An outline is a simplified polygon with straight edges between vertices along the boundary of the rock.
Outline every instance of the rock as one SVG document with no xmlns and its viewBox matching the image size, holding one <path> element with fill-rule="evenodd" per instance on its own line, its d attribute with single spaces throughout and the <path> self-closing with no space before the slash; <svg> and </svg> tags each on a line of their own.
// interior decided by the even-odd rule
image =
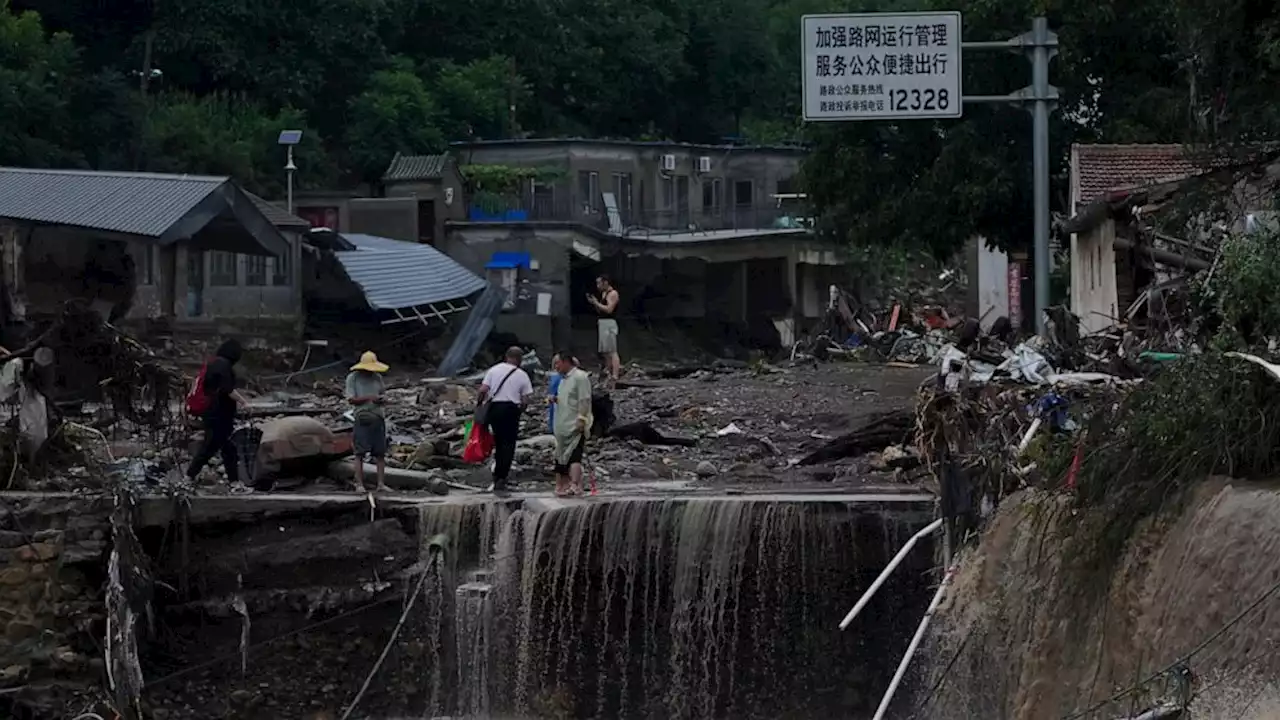
<svg viewBox="0 0 1280 720">
<path fill-rule="evenodd" d="M 52 542 L 41 542 L 25 546 L 19 549 L 18 554 L 19 559 L 26 562 L 42 562 L 50 560 L 57 556 L 59 553 L 57 545 Z"/>
<path fill-rule="evenodd" d="M 248 690 L 240 689 L 233 691 L 230 695 L 230 699 L 237 704 L 244 705 L 251 703 L 255 698 L 254 693 Z"/>
<path fill-rule="evenodd" d="M 701 461 L 698 465 L 695 471 L 698 477 L 703 478 L 708 478 L 716 476 L 718 473 L 716 466 L 709 461 Z"/>
<path fill-rule="evenodd" d="M 29 570 L 29 566 L 18 566 L 16 565 L 0 570 L 0 586 L 6 586 L 15 587 L 24 585 L 28 583 L 31 577 Z"/>
<path fill-rule="evenodd" d="M 7 684 L 15 681 L 19 681 L 26 675 L 28 670 L 25 666 L 15 664 L 6 667 L 0 671 L 0 684 Z"/>
<path fill-rule="evenodd" d="M 6 627 L 6 637 L 12 642 L 16 643 L 31 639 L 40 636 L 43 630 L 37 623 L 22 620 L 16 620 L 8 623 Z"/>
<path fill-rule="evenodd" d="M 657 471 L 650 467 L 643 465 L 637 465 L 621 470 L 620 469 L 619 474 L 629 479 L 636 480 L 659 480 L 661 477 Z"/>
<path fill-rule="evenodd" d="M 0 531 L 0 548 L 16 548 L 26 544 L 27 538 L 21 533 L 14 531 Z"/>
</svg>

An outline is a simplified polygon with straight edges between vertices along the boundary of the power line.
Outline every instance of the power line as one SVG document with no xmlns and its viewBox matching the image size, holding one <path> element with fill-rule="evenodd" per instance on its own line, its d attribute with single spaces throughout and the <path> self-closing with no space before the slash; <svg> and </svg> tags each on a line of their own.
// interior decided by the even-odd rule
<svg viewBox="0 0 1280 720">
<path fill-rule="evenodd" d="M 267 646 L 284 639 L 299 635 L 343 620 L 379 606 L 388 604 L 401 598 L 397 595 L 376 600 L 354 609 L 332 617 L 248 646 L 243 650 L 245 652 Z M 205 668 L 242 657 L 243 652 L 238 651 L 211 660 L 181 669 L 158 679 L 146 682 L 149 688 Z"/>
<path fill-rule="evenodd" d="M 1187 653 L 1180 657 L 1163 669 L 1152 674 L 1143 680 L 1084 710 L 1063 717 L 1063 720 L 1076 720 L 1090 714 L 1139 690 L 1154 680 L 1187 663 L 1197 654 L 1267 600 L 1280 589 L 1280 583 L 1276 583 L 1263 593 L 1253 602 L 1219 629 L 1209 636 Z"/>
</svg>

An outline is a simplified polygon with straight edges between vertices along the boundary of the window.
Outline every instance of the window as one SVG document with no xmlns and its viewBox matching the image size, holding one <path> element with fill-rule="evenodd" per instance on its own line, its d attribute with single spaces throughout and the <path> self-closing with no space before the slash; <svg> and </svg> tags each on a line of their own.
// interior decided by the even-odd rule
<svg viewBox="0 0 1280 720">
<path fill-rule="evenodd" d="M 272 257 L 272 280 L 271 284 L 274 286 L 288 286 L 292 285 L 292 276 L 291 257 L 288 254 Z"/>
<path fill-rule="evenodd" d="M 267 279 L 267 257 L 259 255 L 244 255 L 245 277 L 245 284 L 249 286 L 265 286 Z"/>
<path fill-rule="evenodd" d="M 754 191 L 753 182 L 749 180 L 741 181 L 734 182 L 734 194 L 735 206 L 742 207 L 754 206 Z"/>
<path fill-rule="evenodd" d="M 579 193 L 582 206 L 584 212 L 595 213 L 599 211 L 600 198 L 601 192 L 599 184 L 599 173 L 592 171 L 579 171 Z"/>
<path fill-rule="evenodd" d="M 785 195 L 796 194 L 795 183 L 793 178 L 785 178 L 783 179 L 779 179 L 776 183 L 776 195 Z"/>
<path fill-rule="evenodd" d="M 615 173 L 612 175 L 613 187 L 613 192 L 620 211 L 624 213 L 629 213 L 632 208 L 632 182 L 630 173 Z"/>
<path fill-rule="evenodd" d="M 720 178 L 707 178 L 702 181 L 702 209 L 705 214 L 719 214 L 723 204 L 723 180 Z"/>
<path fill-rule="evenodd" d="M 211 251 L 207 253 L 209 265 L 210 285 L 215 286 L 236 286 L 238 277 L 237 268 L 237 254 L 219 251 Z"/>
</svg>

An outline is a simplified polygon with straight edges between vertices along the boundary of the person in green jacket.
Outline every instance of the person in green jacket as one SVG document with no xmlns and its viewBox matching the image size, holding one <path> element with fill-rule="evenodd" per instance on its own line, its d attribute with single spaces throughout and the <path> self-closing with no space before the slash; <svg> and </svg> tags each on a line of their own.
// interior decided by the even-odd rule
<svg viewBox="0 0 1280 720">
<path fill-rule="evenodd" d="M 593 422 L 591 383 L 588 374 L 575 364 L 572 353 L 561 350 L 555 361 L 555 370 L 563 376 L 556 393 L 556 408 L 553 432 L 556 441 L 555 462 L 556 494 L 561 496 L 582 494 L 583 460 L 585 444 Z"/>
</svg>

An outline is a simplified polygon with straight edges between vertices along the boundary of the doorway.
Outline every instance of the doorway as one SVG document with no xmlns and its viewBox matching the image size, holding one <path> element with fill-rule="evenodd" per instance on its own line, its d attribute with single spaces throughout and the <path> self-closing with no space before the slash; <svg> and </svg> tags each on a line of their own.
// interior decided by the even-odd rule
<svg viewBox="0 0 1280 720">
<path fill-rule="evenodd" d="M 417 228 L 418 242 L 423 244 L 434 245 L 436 221 L 435 205 L 434 201 L 419 201 L 417 205 Z"/>
</svg>

